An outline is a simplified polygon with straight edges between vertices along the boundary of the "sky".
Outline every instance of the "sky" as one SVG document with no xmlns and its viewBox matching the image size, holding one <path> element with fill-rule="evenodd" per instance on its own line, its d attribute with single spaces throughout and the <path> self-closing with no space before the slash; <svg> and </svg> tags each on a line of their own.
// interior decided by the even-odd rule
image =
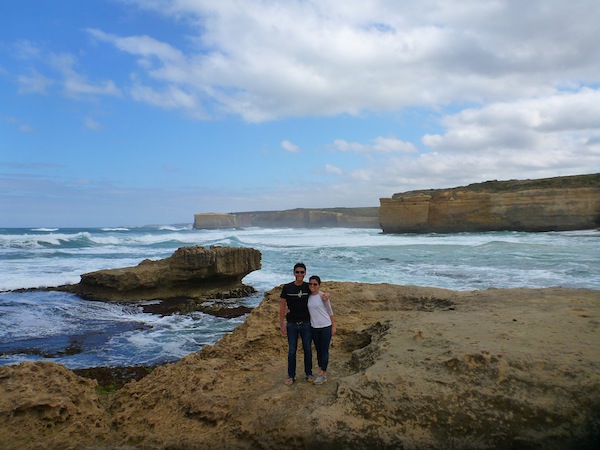
<svg viewBox="0 0 600 450">
<path fill-rule="evenodd" d="M 0 227 L 81 227 L 192 223 L 194 213 L 379 206 L 379 199 L 410 190 L 453 187 L 491 180 L 530 179 L 600 172 L 600 2 L 596 0 L 342 0 L 0 0 Z"/>
</svg>

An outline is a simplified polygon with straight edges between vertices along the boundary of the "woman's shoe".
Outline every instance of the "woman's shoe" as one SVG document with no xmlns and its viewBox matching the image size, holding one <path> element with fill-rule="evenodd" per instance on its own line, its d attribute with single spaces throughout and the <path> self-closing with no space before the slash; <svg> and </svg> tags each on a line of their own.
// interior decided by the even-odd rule
<svg viewBox="0 0 600 450">
<path fill-rule="evenodd" d="M 318 385 L 325 383 L 327 381 L 327 377 L 325 376 L 319 376 L 314 380 L 313 384 Z"/>
</svg>

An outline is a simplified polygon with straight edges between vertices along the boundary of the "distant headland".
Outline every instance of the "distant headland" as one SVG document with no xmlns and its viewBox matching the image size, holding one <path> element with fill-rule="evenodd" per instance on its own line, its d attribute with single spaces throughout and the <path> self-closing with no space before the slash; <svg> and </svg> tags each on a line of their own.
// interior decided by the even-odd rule
<svg viewBox="0 0 600 450">
<path fill-rule="evenodd" d="M 380 228 L 385 233 L 440 233 L 494 231 L 558 231 L 592 229 L 600 227 L 600 173 L 527 180 L 488 181 L 454 188 L 419 190 L 393 194 L 391 198 L 380 198 L 380 207 L 334 208 L 302 208 L 279 211 L 260 211 L 223 214 L 211 213 L 199 213 L 194 216 L 194 229 L 213 229 L 247 227 L 283 227 L 306 228 L 329 227 L 364 228 Z"/>
<path fill-rule="evenodd" d="M 379 228 L 379 207 L 359 207 L 357 208 L 324 208 L 320 209 L 314 208 L 309 209 L 301 208 L 279 211 L 263 211 L 230 213 L 228 214 L 206 213 L 195 214 L 193 229 L 213 229 L 247 227 L 282 227 L 305 228 L 333 227 L 354 228 Z"/>
</svg>

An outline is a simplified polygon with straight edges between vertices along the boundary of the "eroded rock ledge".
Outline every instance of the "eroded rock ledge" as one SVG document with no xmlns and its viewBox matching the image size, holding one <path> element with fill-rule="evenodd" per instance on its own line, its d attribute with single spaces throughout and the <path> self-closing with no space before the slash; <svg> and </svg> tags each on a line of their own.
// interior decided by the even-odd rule
<svg viewBox="0 0 600 450">
<path fill-rule="evenodd" d="M 156 261 L 144 260 L 138 266 L 96 271 L 81 275 L 81 281 L 75 285 L 60 286 L 56 289 L 75 293 L 83 298 L 94 300 L 119 301 L 148 300 L 160 299 L 165 300 L 175 299 L 236 298 L 248 295 L 253 289 L 240 282 L 246 275 L 261 268 L 261 253 L 254 248 L 212 247 L 208 249 L 201 246 L 182 247 L 175 251 L 171 257 Z"/>
<path fill-rule="evenodd" d="M 301 373 L 292 388 L 282 385 L 286 375 L 287 342 L 277 329 L 279 287 L 267 292 L 262 302 L 233 333 L 174 364 L 159 367 L 139 381 L 129 383 L 111 397 L 97 393 L 95 382 L 78 376 L 54 363 L 28 363 L 0 368 L 0 447 L 28 450 L 64 448 L 91 449 L 302 449 L 309 448 L 394 449 L 596 449 L 600 440 L 600 304 L 598 291 L 575 289 L 496 289 L 462 292 L 431 288 L 377 284 L 324 282 L 323 289 L 331 293 L 339 333 L 333 338 L 328 383 L 316 387 L 305 382 Z"/>
</svg>

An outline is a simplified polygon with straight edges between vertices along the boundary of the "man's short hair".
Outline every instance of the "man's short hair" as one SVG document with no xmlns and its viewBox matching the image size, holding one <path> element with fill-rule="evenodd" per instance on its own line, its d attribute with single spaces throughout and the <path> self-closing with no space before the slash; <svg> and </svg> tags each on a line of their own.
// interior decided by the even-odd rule
<svg viewBox="0 0 600 450">
<path fill-rule="evenodd" d="M 294 271 L 298 268 L 302 268 L 306 271 L 307 270 L 305 264 L 301 262 L 297 262 L 299 263 L 296 263 L 294 267 Z"/>
</svg>

